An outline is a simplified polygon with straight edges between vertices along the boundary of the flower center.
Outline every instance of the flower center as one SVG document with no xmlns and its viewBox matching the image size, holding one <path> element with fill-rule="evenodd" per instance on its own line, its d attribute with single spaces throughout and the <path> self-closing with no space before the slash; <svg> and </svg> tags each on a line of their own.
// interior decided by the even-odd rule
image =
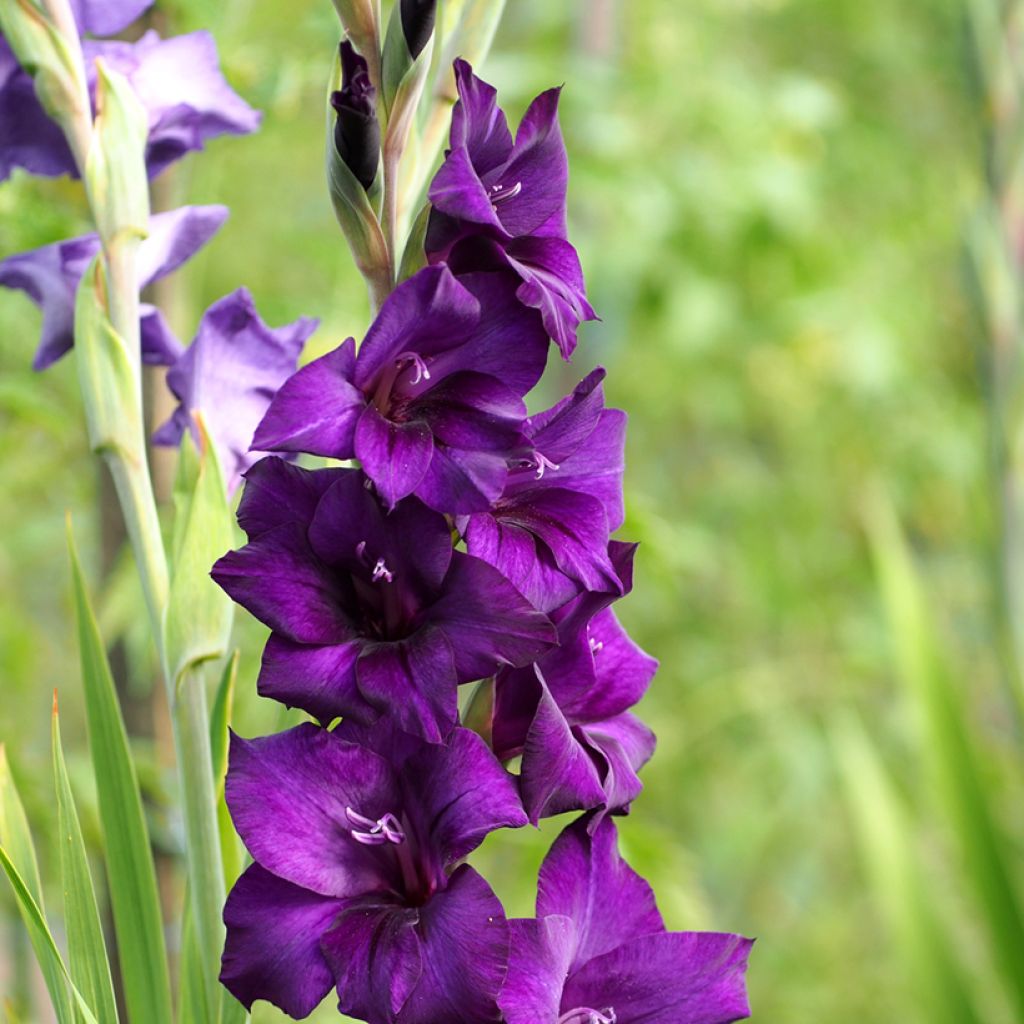
<svg viewBox="0 0 1024 1024">
<path fill-rule="evenodd" d="M 407 364 L 411 363 L 415 371 L 415 375 L 410 384 L 417 385 L 423 380 L 431 380 L 431 374 L 424 359 L 416 353 L 410 352 L 403 352 L 396 357 L 395 362 L 396 367 L 400 370 Z"/>
<path fill-rule="evenodd" d="M 601 651 L 604 646 L 603 642 L 591 636 L 588 639 L 590 651 L 595 655 Z"/>
<path fill-rule="evenodd" d="M 555 463 L 542 454 L 539 450 L 535 450 L 532 454 L 516 460 L 510 464 L 512 468 L 522 470 L 533 470 L 535 479 L 542 479 L 548 470 L 556 471 L 560 469 L 560 465 Z"/>
<path fill-rule="evenodd" d="M 556 1024 L 617 1024 L 617 1019 L 614 1009 L 610 1006 L 604 1008 L 600 1011 L 585 1007 L 576 1008 L 562 1015 Z"/>
<path fill-rule="evenodd" d="M 362 815 L 357 812 L 350 807 L 346 807 L 346 816 L 353 827 L 350 833 L 354 839 L 362 845 L 377 846 L 387 843 L 398 845 L 404 842 L 406 837 L 396 816 L 390 812 L 375 820 Z"/>
<path fill-rule="evenodd" d="M 493 208 L 496 209 L 499 204 L 520 194 L 522 190 L 522 182 L 516 182 L 515 184 L 506 188 L 499 183 L 490 187 L 488 191 L 488 197 Z"/>
</svg>

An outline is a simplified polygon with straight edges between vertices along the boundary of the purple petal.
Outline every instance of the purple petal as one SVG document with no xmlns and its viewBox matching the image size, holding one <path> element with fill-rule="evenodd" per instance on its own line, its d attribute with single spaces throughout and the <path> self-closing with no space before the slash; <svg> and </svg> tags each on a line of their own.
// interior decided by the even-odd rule
<svg viewBox="0 0 1024 1024">
<path fill-rule="evenodd" d="M 295 643 L 272 633 L 264 649 L 257 690 L 261 696 L 276 700 L 288 706 L 301 708 L 325 725 L 340 716 L 353 717 L 363 722 L 374 722 L 380 715 L 364 699 L 357 688 L 356 665 L 363 648 L 361 641 L 329 646 L 311 646 Z"/>
<path fill-rule="evenodd" d="M 744 977 L 752 941 L 732 934 L 684 932 L 650 935 L 636 939 L 585 964 L 568 979 L 562 998 L 564 1012 L 577 1007 L 611 1006 L 620 1022 L 642 1021 L 646 1024 L 727 1024 L 750 1016 Z"/>
<path fill-rule="evenodd" d="M 540 698 L 523 747 L 520 783 L 524 805 L 532 823 L 536 824 L 541 818 L 579 809 L 603 807 L 605 803 L 605 792 L 598 770 L 587 748 L 582 744 L 542 681 Z"/>
<path fill-rule="evenodd" d="M 429 468 L 415 493 L 428 506 L 438 511 L 458 515 L 488 511 L 502 493 L 507 475 L 506 456 L 501 452 L 468 450 L 448 447 L 436 442 Z"/>
<path fill-rule="evenodd" d="M 437 439 L 449 449 L 506 452 L 518 443 L 527 408 L 519 395 L 496 378 L 472 371 L 461 371 L 445 377 L 411 403 L 414 414 L 426 422 Z"/>
<path fill-rule="evenodd" d="M 277 457 L 269 456 L 254 464 L 245 474 L 245 485 L 237 513 L 239 524 L 250 539 L 286 523 L 296 523 L 306 528 L 312 522 L 318 503 L 328 489 L 349 471 L 333 468 L 314 470 L 303 469 Z"/>
<path fill-rule="evenodd" d="M 141 358 L 146 365 L 169 366 L 179 359 L 184 351 L 184 347 L 171 330 L 161 310 L 147 303 L 141 303 L 140 311 Z"/>
<path fill-rule="evenodd" d="M 323 937 L 323 952 L 334 973 L 341 1012 L 375 1024 L 392 1024 L 425 972 L 420 941 L 416 928 L 421 915 L 418 911 L 380 897 L 369 897 L 352 904 L 338 920 L 335 927 Z"/>
<path fill-rule="evenodd" d="M 587 626 L 586 641 L 592 655 L 594 668 L 593 684 L 588 694 L 571 694 L 569 687 L 563 687 L 558 683 L 553 684 L 553 691 L 562 706 L 567 708 L 577 721 L 595 721 L 610 718 L 629 709 L 641 699 L 658 668 L 658 662 L 639 647 L 622 627 L 611 608 L 598 612 Z"/>
<path fill-rule="evenodd" d="M 399 358 L 411 353 L 421 356 L 430 356 L 461 344 L 479 320 L 481 307 L 473 295 L 443 266 L 425 267 L 396 288 L 384 303 L 360 347 L 352 382 L 368 394 L 375 390 L 379 379 L 383 374 L 394 369 Z"/>
<path fill-rule="evenodd" d="M 16 168 L 20 167 L 32 174 L 51 177 L 67 174 L 77 175 L 74 159 L 61 129 L 46 113 L 39 102 L 31 76 L 21 68 L 5 39 L 0 35 L 0 182 L 6 180 Z"/>
<path fill-rule="evenodd" d="M 321 936 L 328 931 L 343 906 L 341 901 L 321 896 L 277 877 L 256 864 L 251 864 L 235 884 L 224 907 L 224 920 L 227 930 L 220 981 L 248 1010 L 257 999 L 267 1000 L 295 1019 L 305 1018 L 318 1006 L 333 986 L 333 976 L 320 948 Z"/>
<path fill-rule="evenodd" d="M 504 113 L 497 104 L 497 91 L 490 85 L 474 75 L 470 63 L 458 58 L 453 67 L 459 100 L 453 108 L 450 139 L 451 149 L 465 147 L 473 154 L 474 162 L 482 175 L 506 163 L 512 152 L 513 142 Z"/>
<path fill-rule="evenodd" d="M 120 32 L 137 19 L 152 6 L 153 0 L 71 0 L 70 6 L 81 32 L 102 36 L 109 36 Z"/>
<path fill-rule="evenodd" d="M 475 168 L 470 153 L 463 146 L 451 149 L 433 179 L 429 188 L 428 197 L 433 208 L 448 216 L 505 234 L 501 220 L 482 181 Z"/>
<path fill-rule="evenodd" d="M 338 644 L 354 638 L 353 625 L 343 610 L 343 600 L 338 576 L 316 559 L 300 526 L 294 523 L 286 523 L 257 537 L 239 550 L 230 552 L 217 561 L 212 571 L 213 578 L 234 600 L 275 631 L 294 641 L 307 644 Z"/>
<path fill-rule="evenodd" d="M 384 418 L 372 404 L 364 408 L 356 427 L 354 439 L 355 453 L 367 475 L 372 479 L 388 507 L 393 509 L 398 501 L 412 493 L 426 474 L 433 452 L 433 436 L 430 428 L 423 420 L 401 423 L 396 423 Z"/>
<path fill-rule="evenodd" d="M 179 268 L 209 242 L 226 221 L 229 211 L 225 205 L 186 206 L 150 217 L 149 232 L 139 247 L 138 266 L 140 285 L 145 286 Z"/>
<path fill-rule="evenodd" d="M 249 134 L 259 127 L 261 116 L 231 89 L 220 70 L 215 41 L 208 32 L 199 31 L 162 40 L 156 32 L 150 31 L 134 42 L 86 40 L 83 47 L 88 65 L 100 56 L 114 68 L 127 76 L 148 114 L 149 134 L 146 161 L 150 176 L 154 176 L 190 151 L 203 149 L 207 140 L 223 134 Z"/>
<path fill-rule="evenodd" d="M 560 87 L 546 91 L 535 98 L 524 115 L 517 132 L 513 156 L 500 173 L 500 184 L 507 189 L 519 185 L 519 193 L 500 203 L 498 212 L 502 225 L 509 235 L 517 237 L 533 234 L 542 226 L 564 238 L 566 194 L 568 178 L 568 161 L 558 122 L 557 111 Z"/>
<path fill-rule="evenodd" d="M 604 794 L 604 808 L 610 811 L 625 811 L 643 788 L 636 772 L 653 756 L 656 743 L 655 734 L 633 714 L 625 713 L 603 721 L 578 727 L 579 732 L 596 758 L 603 762 L 601 777 Z M 592 828 L 598 819 L 599 815 L 593 819 Z"/>
<path fill-rule="evenodd" d="M 505 827 L 518 828 L 528 823 L 514 781 L 477 733 L 458 727 L 443 745 L 425 746 L 404 765 L 401 776 L 409 793 L 405 804 L 419 822 L 424 834 L 429 834 L 431 846 L 447 864 L 452 864 L 471 853 L 491 831 Z"/>
<path fill-rule="evenodd" d="M 510 919 L 510 952 L 507 976 L 498 999 L 506 1024 L 556 1024 L 560 1015 L 561 998 L 575 943 L 572 923 L 567 917 L 552 915 L 539 920 Z"/>
<path fill-rule="evenodd" d="M 402 807 L 392 767 L 375 753 L 343 741 L 310 723 L 284 732 L 250 741 L 232 735 L 225 795 L 236 829 L 256 861 L 279 877 L 325 896 L 346 897 L 384 889 L 398 881 L 387 874 L 388 861 L 352 837 L 349 807 L 373 821 Z"/>
<path fill-rule="evenodd" d="M 253 435 L 275 393 L 293 373 L 304 344 L 319 323 L 308 317 L 278 328 L 269 328 L 258 315 L 249 290 L 242 288 L 215 303 L 205 312 L 193 343 L 167 375 L 167 384 L 180 403 L 172 419 L 176 427 L 161 429 L 162 444 L 175 432 L 179 439 L 197 412 L 201 413 L 216 446 L 230 493 L 237 487 L 242 473 L 262 455 L 251 451 Z"/>
<path fill-rule="evenodd" d="M 455 668 L 461 683 L 491 676 L 501 664 L 526 665 L 556 642 L 557 634 L 548 617 L 534 608 L 497 570 L 478 559 L 455 551 L 445 584 L 444 594 L 429 612 L 430 620 L 445 630 L 451 638 L 455 654 Z"/>
<path fill-rule="evenodd" d="M 605 817 L 591 836 L 587 831 L 588 819 L 584 816 L 564 829 L 550 849 L 541 867 L 538 885 L 537 917 L 560 913 L 575 923 L 577 942 L 573 963 L 577 967 L 631 940 L 666 931 L 651 888 L 621 857 L 617 848 L 617 831 L 612 820 Z"/>
<path fill-rule="evenodd" d="M 266 413 L 256 429 L 252 445 L 259 450 L 270 451 L 300 452 L 342 459 L 354 456 L 354 433 L 356 424 L 366 405 L 365 397 L 351 382 L 355 361 L 355 341 L 350 337 L 343 345 L 306 365 L 284 382 L 272 399 Z"/>
<path fill-rule="evenodd" d="M 484 879 L 469 865 L 461 865 L 450 877 L 447 887 L 433 896 L 420 910 L 419 934 L 422 946 L 423 975 L 397 1018 L 397 1024 L 478 1024 L 499 1019 L 496 1000 L 505 975 L 509 948 L 508 927 L 502 906 Z"/>
<path fill-rule="evenodd" d="M 576 385 L 572 392 L 547 410 L 530 417 L 527 423 L 526 432 L 535 446 L 542 451 L 552 462 L 561 463 L 577 452 L 588 440 L 597 426 L 601 414 L 605 407 L 602 383 L 607 371 L 599 365 Z"/>
<path fill-rule="evenodd" d="M 443 630 L 428 627 L 419 630 L 407 640 L 389 643 L 367 644 L 357 664 L 357 680 L 360 693 L 378 711 L 388 714 L 401 729 L 437 743 L 451 730 L 457 716 L 457 684 L 452 646 Z"/>
</svg>

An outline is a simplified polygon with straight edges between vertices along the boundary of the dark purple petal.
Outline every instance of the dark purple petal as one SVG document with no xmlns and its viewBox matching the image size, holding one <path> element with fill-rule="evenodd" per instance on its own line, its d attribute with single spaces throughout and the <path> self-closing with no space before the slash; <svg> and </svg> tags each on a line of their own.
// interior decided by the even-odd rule
<svg viewBox="0 0 1024 1024">
<path fill-rule="evenodd" d="M 207 31 L 199 31 L 162 40 L 156 32 L 150 31 L 134 42 L 86 40 L 83 46 L 87 64 L 91 66 L 96 57 L 102 57 L 111 67 L 127 76 L 148 114 L 149 132 L 146 161 L 150 176 L 154 176 L 190 151 L 201 150 L 209 139 L 225 134 L 248 134 L 259 128 L 261 116 L 231 89 L 220 71 L 215 41 Z"/>
<path fill-rule="evenodd" d="M 571 393 L 546 410 L 529 417 L 525 431 L 534 445 L 554 463 L 564 462 L 579 450 L 588 440 L 597 426 L 602 412 L 605 408 L 602 384 L 606 376 L 606 370 L 599 366 L 592 371 L 577 384 Z"/>
<path fill-rule="evenodd" d="M 516 294 L 523 305 L 539 311 L 545 329 L 567 361 L 577 345 L 577 329 L 580 323 L 598 319 L 586 296 L 582 269 L 575 248 L 563 238 L 529 236 L 517 239 L 507 245 L 506 251 L 509 264 L 523 280 Z"/>
<path fill-rule="evenodd" d="M 520 782 L 524 805 L 532 823 L 536 824 L 542 817 L 556 815 L 570 810 L 604 807 L 605 793 L 597 766 L 542 682 L 541 692 L 523 749 Z"/>
<path fill-rule="evenodd" d="M 560 1015 L 561 997 L 575 945 L 573 924 L 567 917 L 552 915 L 539 920 L 510 919 L 510 952 L 507 976 L 498 999 L 506 1024 L 556 1024 Z"/>
<path fill-rule="evenodd" d="M 315 558 L 300 526 L 292 522 L 263 533 L 239 550 L 230 552 L 217 561 L 212 571 L 213 578 L 234 600 L 275 631 L 294 641 L 307 644 L 340 644 L 355 637 L 353 625 L 343 610 L 343 599 L 337 576 Z"/>
<path fill-rule="evenodd" d="M 666 931 L 650 887 L 621 857 L 617 848 L 617 830 L 611 818 L 604 818 L 592 835 L 587 832 L 588 821 L 586 815 L 564 829 L 550 849 L 541 867 L 538 885 L 537 918 L 553 914 L 565 915 L 575 923 L 577 942 L 573 963 L 574 969 L 634 939 Z"/>
<path fill-rule="evenodd" d="M 453 68 L 459 99 L 452 112 L 450 143 L 453 150 L 463 146 L 474 154 L 474 159 L 480 173 L 484 174 L 506 163 L 512 152 L 513 142 L 504 113 L 497 104 L 497 90 L 473 74 L 471 66 L 465 60 L 457 59 Z"/>
<path fill-rule="evenodd" d="M 577 594 L 578 586 L 558 568 L 550 551 L 543 545 L 538 545 L 537 538 L 526 527 L 504 517 L 500 519 L 490 513 L 479 513 L 469 517 L 465 533 L 468 553 L 482 559 L 497 568 L 535 607 L 547 612 L 562 606 Z"/>
<path fill-rule="evenodd" d="M 420 910 L 420 919 L 417 929 L 422 945 L 423 975 L 397 1018 L 397 1024 L 477 1024 L 500 1020 L 496 1000 L 505 975 L 509 948 L 508 927 L 502 906 L 484 879 L 470 866 L 463 865 L 455 870 L 444 890 L 436 894 Z"/>
<path fill-rule="evenodd" d="M 425 358 L 465 342 L 480 316 L 479 303 L 467 289 L 460 284 L 445 266 L 425 267 L 396 288 L 384 303 L 360 347 L 352 382 L 369 395 L 375 391 L 380 379 L 397 368 L 400 358 L 412 353 Z"/>
<path fill-rule="evenodd" d="M 505 234 L 497 211 L 475 168 L 470 154 L 465 147 L 457 147 L 449 151 L 429 187 L 428 196 L 433 208 L 453 218 Z"/>
<path fill-rule="evenodd" d="M 350 744 L 309 723 L 282 733 L 250 741 L 232 735 L 225 795 L 236 828 L 255 860 L 277 876 L 325 896 L 344 897 L 386 890 L 394 881 L 384 869 L 391 863 L 380 857 L 376 848 L 363 845 L 351 836 L 352 825 L 346 809 L 354 809 L 359 815 L 375 820 L 400 808 L 400 797 L 392 767 L 378 755 L 362 747 Z"/>
<path fill-rule="evenodd" d="M 415 927 L 420 919 L 420 911 L 385 899 L 369 897 L 352 903 L 338 920 L 335 927 L 323 937 L 323 952 L 334 973 L 341 1012 L 375 1024 L 392 1024 L 424 974 L 424 964 L 420 938 Z"/>
<path fill-rule="evenodd" d="M 573 693 L 554 672 L 550 673 L 553 691 L 562 706 L 567 708 L 577 721 L 594 721 L 610 718 L 634 706 L 644 694 L 658 667 L 658 662 L 639 647 L 622 627 L 611 608 L 598 612 L 586 627 L 586 643 L 592 655 L 594 668 L 593 685 L 589 694 Z"/>
<path fill-rule="evenodd" d="M 373 405 L 367 405 L 363 411 L 357 424 L 354 437 L 355 453 L 368 477 L 372 480 L 389 508 L 394 508 L 398 501 L 412 493 L 422 480 L 430 464 L 434 444 L 430 426 L 421 420 L 403 423 L 396 423 L 384 418 Z"/>
<path fill-rule="evenodd" d="M 503 664 L 520 666 L 530 663 L 556 642 L 557 634 L 548 617 L 534 608 L 497 570 L 478 559 L 460 552 L 455 552 L 445 581 L 444 594 L 429 612 L 430 620 L 445 630 L 452 639 L 456 671 L 461 683 L 487 677 Z"/>
<path fill-rule="evenodd" d="M 245 474 L 245 485 L 237 513 L 239 524 L 250 539 L 286 523 L 295 523 L 307 527 L 313 519 L 318 503 L 328 489 L 349 471 L 333 468 L 314 470 L 303 469 L 277 457 L 269 456 L 254 464 Z"/>
<path fill-rule="evenodd" d="M 433 601 L 448 571 L 452 553 L 451 534 L 445 518 L 414 499 L 406 499 L 387 515 L 371 491 L 366 488 L 367 478 L 360 472 L 347 469 L 321 499 L 309 529 L 310 543 L 322 561 L 352 572 L 366 572 L 366 564 L 382 559 L 394 578 L 392 584 L 416 600 L 417 604 Z M 360 556 L 360 545 L 365 545 Z"/>
<path fill-rule="evenodd" d="M 294 373 L 300 352 L 319 322 L 307 317 L 278 328 L 270 328 L 261 320 L 248 290 L 242 288 L 213 304 L 205 313 L 193 343 L 167 375 L 167 384 L 179 401 L 179 407 L 159 435 L 162 443 L 175 443 L 190 426 L 196 413 L 201 413 L 216 446 L 229 491 L 236 489 L 242 473 L 263 454 L 251 451 L 253 435 L 277 389 Z"/>
<path fill-rule="evenodd" d="M 613 718 L 577 727 L 586 745 L 603 764 L 600 771 L 604 793 L 604 807 L 609 811 L 625 811 L 643 789 L 637 773 L 654 753 L 656 742 L 655 734 L 633 714 L 625 713 Z M 595 816 L 591 827 L 595 826 L 599 816 Z"/>
<path fill-rule="evenodd" d="M 460 727 L 455 729 L 444 745 L 425 746 L 405 763 L 401 776 L 407 793 L 406 806 L 446 865 L 456 862 L 474 850 L 490 832 L 503 827 L 517 828 L 526 824 L 527 820 L 512 777 L 507 773 L 481 738 L 475 733 Z"/>
<path fill-rule="evenodd" d="M 461 371 L 447 376 L 410 403 L 416 415 L 426 422 L 435 436 L 442 444 L 454 449 L 506 452 L 517 444 L 521 436 L 521 428 L 526 417 L 526 405 L 519 396 L 497 378 L 471 371 Z"/>
<path fill-rule="evenodd" d="M 454 725 L 457 713 L 457 684 L 452 646 L 447 635 L 440 629 L 427 627 L 420 630 L 407 640 L 366 645 L 356 666 L 358 687 L 365 700 L 381 713 L 389 715 L 400 728 L 431 742 L 441 741 Z"/>
<path fill-rule="evenodd" d="M 504 453 L 489 451 L 473 451 L 436 444 L 429 468 L 415 494 L 432 509 L 458 515 L 488 511 L 502 493 L 507 475 L 507 465 Z"/>
<path fill-rule="evenodd" d="M 316 894 L 277 877 L 256 864 L 251 864 L 235 884 L 224 907 L 224 920 L 227 930 L 220 981 L 248 1010 L 257 999 L 268 1000 L 295 1020 L 307 1017 L 333 988 L 333 975 L 320 949 L 320 941 L 342 909 L 342 901 Z"/>
<path fill-rule="evenodd" d="M 736 935 L 716 933 L 680 932 L 643 936 L 589 961 L 569 977 L 562 996 L 563 1013 L 578 1007 L 612 1007 L 620 1024 L 680 1024 L 728 1024 L 750 1016 L 744 977 L 752 941 Z"/>
<path fill-rule="evenodd" d="M 517 131 L 512 159 L 500 172 L 500 181 L 491 182 L 494 172 L 488 176 L 488 184 L 509 189 L 519 186 L 519 192 L 500 202 L 497 210 L 502 225 L 510 236 L 518 237 L 533 234 L 540 228 L 565 236 L 565 210 L 568 175 L 568 161 L 558 122 L 557 111 L 560 88 L 553 88 L 537 96 L 525 113 Z"/>
<path fill-rule="evenodd" d="M 273 398 L 253 437 L 253 448 L 264 451 L 300 452 L 342 459 L 353 458 L 355 426 L 366 405 L 365 397 L 351 382 L 355 361 L 355 341 L 350 337 L 343 345 L 308 364 L 284 382 Z"/>
<path fill-rule="evenodd" d="M 326 725 L 339 716 L 354 717 L 363 722 L 374 722 L 380 714 L 369 705 L 357 689 L 356 665 L 364 645 L 362 641 L 326 646 L 311 646 L 292 642 L 276 634 L 271 634 L 264 649 L 257 690 L 261 696 L 276 700 L 290 707 L 299 707 Z"/>
</svg>

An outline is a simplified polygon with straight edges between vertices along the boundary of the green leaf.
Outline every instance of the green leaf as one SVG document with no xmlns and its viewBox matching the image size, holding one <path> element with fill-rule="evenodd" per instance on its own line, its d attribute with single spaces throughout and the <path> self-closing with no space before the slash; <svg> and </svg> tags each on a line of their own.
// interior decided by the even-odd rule
<svg viewBox="0 0 1024 1024">
<path fill-rule="evenodd" d="M 97 1024 L 96 1017 L 73 983 L 43 914 L 23 879 L 4 848 L 0 845 L 0 864 L 11 884 L 45 976 L 53 975 L 63 979 L 63 984 L 70 990 L 74 1005 L 74 1014 L 64 1008 L 63 998 L 54 1001 L 60 1024 L 69 1024 L 81 1020 L 88 1024 Z"/>
<path fill-rule="evenodd" d="M 150 1024 L 172 1024 L 171 992 L 154 865 L 138 785 L 111 673 L 84 583 L 70 527 L 68 534 L 89 740 L 97 788 L 100 817 L 104 835 L 107 873 L 129 1021 Z"/>
<path fill-rule="evenodd" d="M 217 817 L 225 882 L 229 888 L 242 872 L 244 855 L 240 840 L 231 820 L 224 796 L 224 787 L 228 763 L 229 741 L 229 730 L 239 657 L 237 649 L 226 664 L 217 691 L 211 715 L 211 756 L 217 795 Z"/>
<path fill-rule="evenodd" d="M 52 720 L 52 748 L 61 871 L 70 973 L 74 982 L 102 1021 L 117 1022 L 118 1017 L 109 963 L 87 855 L 61 745 L 57 700 L 55 693 Z"/>
<path fill-rule="evenodd" d="M 868 508 L 868 530 L 901 674 L 917 707 L 924 735 L 922 744 L 951 833 L 959 844 L 966 872 L 988 933 L 992 960 L 1000 972 L 1019 1019 L 1024 1020 L 1024 971 L 1021 966 L 1021 952 L 1024 948 L 1024 916 L 1007 860 L 1012 853 L 990 804 L 973 737 L 968 730 L 969 710 L 942 656 L 925 595 L 891 504 L 879 494 Z"/>
<path fill-rule="evenodd" d="M 971 990 L 940 917 L 935 913 L 936 892 L 927 885 L 910 838 L 916 833 L 866 733 L 854 718 L 843 718 L 832 729 L 832 748 L 837 752 L 842 779 L 862 856 L 900 955 L 904 957 L 918 989 L 918 997 L 928 1008 L 927 1020 L 945 1024 L 974 1024 L 980 1020 L 969 997 Z"/>
<path fill-rule="evenodd" d="M 175 688 L 188 668 L 223 657 L 228 646 L 233 618 L 233 604 L 227 594 L 210 578 L 210 566 L 231 548 L 234 540 L 233 520 L 215 450 L 201 419 L 197 416 L 201 448 L 197 451 L 189 432 L 183 437 L 179 469 L 174 490 L 175 517 L 172 544 L 172 575 L 164 626 L 165 648 L 168 665 Z"/>
<path fill-rule="evenodd" d="M 4 747 L 0 744 L 0 844 L 5 850 L 11 866 L 38 910 L 38 916 L 42 918 L 43 895 L 37 860 L 25 812 L 9 768 Z M 44 932 L 38 928 L 25 901 L 19 898 L 19 911 L 24 922 L 58 1019 L 63 1024 L 73 1020 L 72 1003 L 64 975 L 51 953 Z"/>
</svg>

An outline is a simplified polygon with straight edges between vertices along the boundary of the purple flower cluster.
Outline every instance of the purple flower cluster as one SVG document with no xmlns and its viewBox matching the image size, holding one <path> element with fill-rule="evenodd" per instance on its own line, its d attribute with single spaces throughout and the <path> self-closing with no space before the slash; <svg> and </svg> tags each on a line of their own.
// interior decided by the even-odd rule
<svg viewBox="0 0 1024 1024">
<path fill-rule="evenodd" d="M 750 941 L 734 935 L 666 931 L 648 885 L 620 859 L 612 815 L 625 814 L 642 787 L 637 774 L 654 750 L 654 735 L 631 713 L 657 668 L 617 621 L 613 605 L 631 589 L 634 546 L 610 538 L 623 522 L 624 413 L 605 406 L 600 369 L 550 409 L 530 417 L 524 400 L 543 372 L 551 339 L 567 358 L 581 321 L 592 317 L 576 252 L 565 237 L 566 154 L 557 122 L 557 90 L 535 99 L 513 140 L 493 90 L 460 61 L 450 147 L 431 187 L 425 266 L 389 295 L 359 346 L 351 339 L 292 375 L 272 399 L 253 436 L 252 449 L 271 454 L 248 469 L 238 515 L 248 543 L 216 562 L 216 582 L 270 629 L 258 682 L 260 694 L 305 711 L 316 720 L 275 736 L 232 740 L 226 795 L 234 822 L 254 860 L 227 898 L 222 982 L 247 1007 L 262 998 L 301 1019 L 335 989 L 340 1011 L 373 1024 L 725 1024 L 748 1015 L 744 976 Z M 464 859 L 492 832 L 570 811 L 584 812 L 558 837 L 541 868 L 536 919 L 509 920 L 489 884 Z M 301 453 L 359 464 L 309 470 L 286 461 Z M 478 685 L 460 716 L 459 687 Z M 187 404 L 197 385 L 182 381 L 175 389 Z"/>
<path fill-rule="evenodd" d="M 235 490 L 244 471 L 261 456 L 249 444 L 275 390 L 295 371 L 302 346 L 318 324 L 305 318 L 279 328 L 270 328 L 259 318 L 248 290 L 239 289 L 215 303 L 204 315 L 192 345 L 184 348 L 157 307 L 144 303 L 140 306 L 141 359 L 148 364 L 168 367 L 167 383 L 180 405 L 153 438 L 156 444 L 176 446 L 187 429 L 198 437 L 194 415 L 201 410 L 216 447 L 229 489 Z M 261 115 L 231 90 L 220 71 L 215 44 L 209 33 L 201 31 L 163 40 L 151 29 L 134 42 L 90 38 L 119 32 L 148 10 L 153 0 L 76 0 L 70 5 L 81 34 L 87 80 L 95 85 L 97 57 L 127 78 L 149 116 L 146 168 L 151 178 L 216 135 L 253 133 L 259 126 Z M 49 367 L 72 348 L 75 295 L 82 275 L 101 246 L 97 234 L 62 241 L 0 260 L 0 286 L 22 291 L 42 312 L 42 332 L 32 365 L 39 371 Z M 68 142 L 37 99 L 30 73 L 21 67 L 0 34 L 0 182 L 17 167 L 39 176 L 78 175 Z M 229 211 L 224 206 L 188 206 L 152 216 L 138 255 L 139 287 L 144 287 L 179 268 L 209 242 L 226 220 Z"/>
</svg>

